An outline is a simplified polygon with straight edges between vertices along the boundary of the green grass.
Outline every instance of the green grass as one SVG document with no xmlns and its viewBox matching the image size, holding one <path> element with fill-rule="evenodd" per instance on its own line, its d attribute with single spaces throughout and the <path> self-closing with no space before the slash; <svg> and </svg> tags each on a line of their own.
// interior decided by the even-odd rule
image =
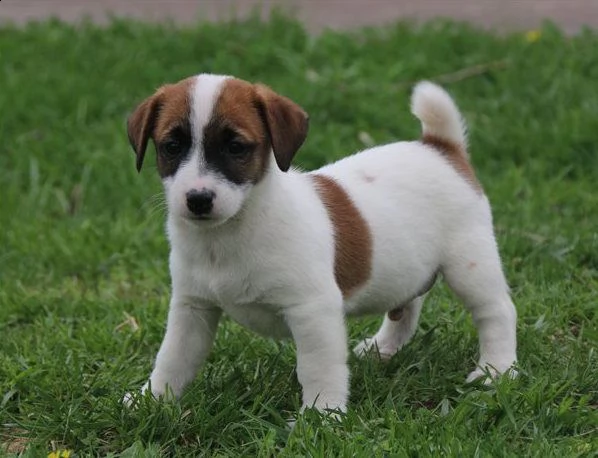
<svg viewBox="0 0 598 458">
<path fill-rule="evenodd" d="M 0 29 L 0 441 L 27 456 L 45 456 L 52 447 L 73 450 L 77 455 L 148 456 L 587 456 L 598 451 L 598 331 L 596 311 L 598 303 L 598 35 L 589 31 L 569 38 L 547 24 L 536 42 L 527 42 L 523 34 L 500 37 L 463 25 L 437 22 L 417 29 L 402 24 L 379 30 L 309 36 L 297 22 L 275 17 L 265 26 L 254 20 L 236 24 L 200 25 L 185 30 L 117 20 L 105 30 L 88 25 L 75 28 L 55 22 Z M 350 410 L 341 424 L 327 423 L 314 414 L 301 418 L 292 432 L 285 421 L 301 404 L 292 343 L 261 339 L 227 320 L 220 329 L 211 359 L 180 403 L 155 403 L 147 398 L 137 410 L 126 410 L 119 402 L 125 391 L 139 387 L 148 374 L 163 333 L 169 293 L 167 251 L 158 196 L 162 189 L 151 156 L 141 176 L 136 173 L 123 122 L 129 111 L 158 85 L 200 72 L 220 72 L 266 83 L 301 104 L 311 114 L 311 132 L 295 163 L 310 169 L 360 149 L 364 131 L 377 143 L 418 137 L 419 124 L 408 112 L 411 82 L 425 78 L 444 82 L 468 118 L 473 161 L 493 205 L 498 241 L 519 314 L 518 331 L 521 376 L 515 381 L 503 380 L 487 388 L 463 384 L 477 354 L 476 335 L 469 316 L 444 286 L 429 296 L 415 340 L 387 364 L 351 359 L 352 387 Z M 350 322 L 351 344 L 376 330 L 379 317 Z M 129 313 L 140 329 L 125 323 Z"/>
</svg>

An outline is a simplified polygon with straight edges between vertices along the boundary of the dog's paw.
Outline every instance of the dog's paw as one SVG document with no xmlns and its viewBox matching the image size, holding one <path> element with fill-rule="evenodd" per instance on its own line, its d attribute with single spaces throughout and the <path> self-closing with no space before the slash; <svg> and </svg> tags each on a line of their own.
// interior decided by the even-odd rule
<svg viewBox="0 0 598 458">
<path fill-rule="evenodd" d="M 518 376 L 518 372 L 513 366 L 513 364 L 505 365 L 503 368 L 497 368 L 493 366 L 478 367 L 468 375 L 466 379 L 466 383 L 471 383 L 479 381 L 486 385 L 490 384 L 492 380 L 500 378 L 501 376 L 505 376 L 513 379 Z"/>
<path fill-rule="evenodd" d="M 139 391 L 128 392 L 123 396 L 122 400 L 122 404 L 129 408 L 135 408 L 139 402 L 141 397 L 145 396 L 149 386 L 149 382 L 146 382 Z"/>
<path fill-rule="evenodd" d="M 139 400 L 140 393 L 136 392 L 127 392 L 123 397 L 121 401 L 121 402 L 125 407 L 130 408 L 134 408 L 136 407 Z"/>
<path fill-rule="evenodd" d="M 354 347 L 353 351 L 355 355 L 361 358 L 367 357 L 373 355 L 385 361 L 390 359 L 398 350 L 397 348 L 389 345 L 380 345 L 378 341 L 373 337 L 371 338 L 367 338 L 362 341 L 356 346 Z"/>
<path fill-rule="evenodd" d="M 309 421 L 310 418 L 314 419 L 314 415 L 323 425 L 330 424 L 337 424 L 343 421 L 347 410 L 346 404 L 343 403 L 334 408 L 318 406 L 311 406 L 303 405 L 298 414 L 294 417 L 287 420 L 287 426 L 292 430 L 294 429 L 299 421 Z"/>
</svg>

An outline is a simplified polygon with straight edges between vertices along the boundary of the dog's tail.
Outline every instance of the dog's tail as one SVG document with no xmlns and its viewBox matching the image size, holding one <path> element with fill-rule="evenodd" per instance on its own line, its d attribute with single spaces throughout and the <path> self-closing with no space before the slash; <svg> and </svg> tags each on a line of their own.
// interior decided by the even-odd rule
<svg viewBox="0 0 598 458">
<path fill-rule="evenodd" d="M 444 89 L 437 85 L 426 81 L 417 84 L 414 89 L 411 100 L 411 112 L 422 122 L 422 141 L 433 146 L 445 145 L 444 150 L 449 146 L 467 157 L 467 150 L 466 127 L 462 117 L 454 101 Z"/>
<path fill-rule="evenodd" d="M 455 169 L 461 175 L 469 182 L 478 193 L 483 194 L 483 189 L 476 176 L 467 152 L 466 126 L 460 113 L 454 101 L 444 89 L 430 82 L 421 82 L 416 85 L 412 95 L 411 108 L 412 112 L 422 123 L 422 135 L 421 142 L 439 151 Z"/>
</svg>

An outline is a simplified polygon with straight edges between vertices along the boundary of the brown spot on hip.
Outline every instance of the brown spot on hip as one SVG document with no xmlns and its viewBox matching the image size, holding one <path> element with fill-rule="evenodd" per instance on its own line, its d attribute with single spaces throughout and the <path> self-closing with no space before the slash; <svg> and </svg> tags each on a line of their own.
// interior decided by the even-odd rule
<svg viewBox="0 0 598 458">
<path fill-rule="evenodd" d="M 475 172 L 467 156 L 466 152 L 462 146 L 448 140 L 429 134 L 424 134 L 421 140 L 423 143 L 436 149 L 446 158 L 453 167 L 479 194 L 483 194 L 483 189 L 475 174 Z"/>
<path fill-rule="evenodd" d="M 334 269 L 336 281 L 345 299 L 349 297 L 370 278 L 372 267 L 372 257 L 373 243 L 369 225 L 345 190 L 332 178 L 324 175 L 314 174 L 312 176 L 318 193 L 325 206 L 333 226 L 335 245 L 335 258 Z"/>
</svg>

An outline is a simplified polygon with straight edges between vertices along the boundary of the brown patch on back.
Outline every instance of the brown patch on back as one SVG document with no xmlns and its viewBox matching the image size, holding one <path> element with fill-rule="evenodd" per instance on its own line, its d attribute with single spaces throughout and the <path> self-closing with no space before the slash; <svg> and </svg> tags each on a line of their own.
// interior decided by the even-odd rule
<svg viewBox="0 0 598 458">
<path fill-rule="evenodd" d="M 466 153 L 462 147 L 452 142 L 430 134 L 424 134 L 421 140 L 424 144 L 428 145 L 436 149 L 443 154 L 456 171 L 479 193 L 483 195 L 483 189 L 475 174 L 475 172 L 468 158 Z"/>
<path fill-rule="evenodd" d="M 359 211 L 347 193 L 333 178 L 324 175 L 314 174 L 312 176 L 318 193 L 327 210 L 334 229 L 335 249 L 335 262 L 334 267 L 336 281 L 345 299 L 349 297 L 370 278 L 372 267 L 372 257 L 373 243 L 371 233 L 368 224 Z"/>
</svg>

